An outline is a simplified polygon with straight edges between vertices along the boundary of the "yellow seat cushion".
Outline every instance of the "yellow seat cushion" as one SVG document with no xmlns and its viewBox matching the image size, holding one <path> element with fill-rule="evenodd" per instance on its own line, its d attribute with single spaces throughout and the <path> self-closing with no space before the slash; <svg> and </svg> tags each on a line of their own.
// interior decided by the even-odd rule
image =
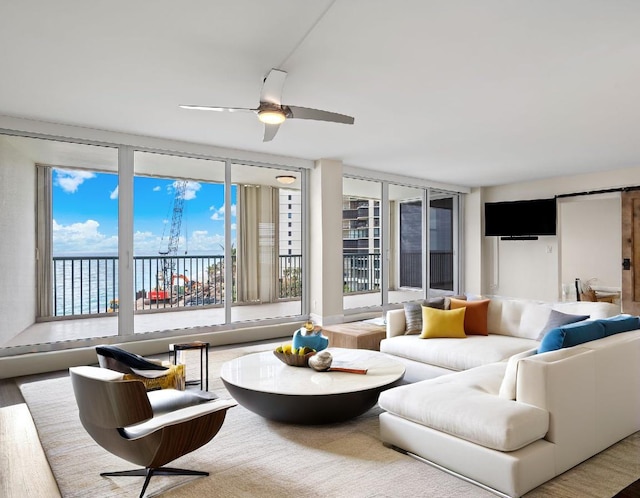
<svg viewBox="0 0 640 498">
<path fill-rule="evenodd" d="M 424 339 L 431 338 L 466 338 L 464 326 L 465 308 L 461 308 L 453 310 L 443 310 L 422 306 L 423 329 L 419 337 Z"/>
</svg>

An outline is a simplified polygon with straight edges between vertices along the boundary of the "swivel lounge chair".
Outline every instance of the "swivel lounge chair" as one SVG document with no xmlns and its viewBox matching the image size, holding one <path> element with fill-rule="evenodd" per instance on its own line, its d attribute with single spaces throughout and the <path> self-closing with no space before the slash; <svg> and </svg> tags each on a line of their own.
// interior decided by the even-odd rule
<svg viewBox="0 0 640 498">
<path fill-rule="evenodd" d="M 237 404 L 233 399 L 210 401 L 188 391 L 168 389 L 147 392 L 142 382 L 138 380 L 123 380 L 124 374 L 104 368 L 81 366 L 69 368 L 70 376 L 83 427 L 98 444 L 111 453 L 145 468 L 118 472 L 103 472 L 100 476 L 146 476 L 139 498 L 142 498 L 153 475 L 179 475 L 208 476 L 208 472 L 162 467 L 179 457 L 191 452 L 209 442 L 219 431 L 223 423 L 227 410 Z"/>
</svg>

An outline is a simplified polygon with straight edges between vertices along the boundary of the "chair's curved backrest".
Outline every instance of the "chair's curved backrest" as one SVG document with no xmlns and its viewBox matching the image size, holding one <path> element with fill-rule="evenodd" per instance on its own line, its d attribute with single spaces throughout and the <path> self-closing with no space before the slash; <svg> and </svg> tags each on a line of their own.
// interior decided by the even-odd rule
<svg viewBox="0 0 640 498">
<path fill-rule="evenodd" d="M 115 429 L 145 421 L 153 417 L 153 412 L 143 383 L 139 381 L 122 381 L 123 374 L 106 369 L 94 367 L 82 366 L 69 368 L 71 380 L 79 410 L 79 415 L 85 429 L 93 436 L 90 428 Z"/>
</svg>

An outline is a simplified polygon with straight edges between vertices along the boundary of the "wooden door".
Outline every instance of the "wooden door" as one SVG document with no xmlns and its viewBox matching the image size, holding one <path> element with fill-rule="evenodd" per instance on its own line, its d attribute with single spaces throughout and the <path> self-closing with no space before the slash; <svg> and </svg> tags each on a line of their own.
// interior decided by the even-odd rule
<svg viewBox="0 0 640 498">
<path fill-rule="evenodd" d="M 625 313 L 636 315 L 640 315 L 640 191 L 624 191 L 621 196 L 622 206 L 622 309 Z"/>
</svg>

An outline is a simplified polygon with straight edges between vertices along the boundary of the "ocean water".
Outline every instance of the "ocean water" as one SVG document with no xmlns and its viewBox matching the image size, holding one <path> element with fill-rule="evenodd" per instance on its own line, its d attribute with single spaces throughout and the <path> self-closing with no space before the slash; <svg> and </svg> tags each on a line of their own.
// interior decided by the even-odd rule
<svg viewBox="0 0 640 498">
<path fill-rule="evenodd" d="M 116 257 L 54 257 L 53 288 L 54 316 L 103 313 L 108 312 L 111 301 L 118 299 L 118 261 Z M 170 285 L 184 286 L 186 282 L 196 281 L 202 284 L 221 285 L 222 281 L 224 256 L 199 256 L 164 258 L 160 257 L 134 257 L 134 297 L 139 298 L 146 297 L 146 293 L 152 289 L 169 290 Z"/>
</svg>

